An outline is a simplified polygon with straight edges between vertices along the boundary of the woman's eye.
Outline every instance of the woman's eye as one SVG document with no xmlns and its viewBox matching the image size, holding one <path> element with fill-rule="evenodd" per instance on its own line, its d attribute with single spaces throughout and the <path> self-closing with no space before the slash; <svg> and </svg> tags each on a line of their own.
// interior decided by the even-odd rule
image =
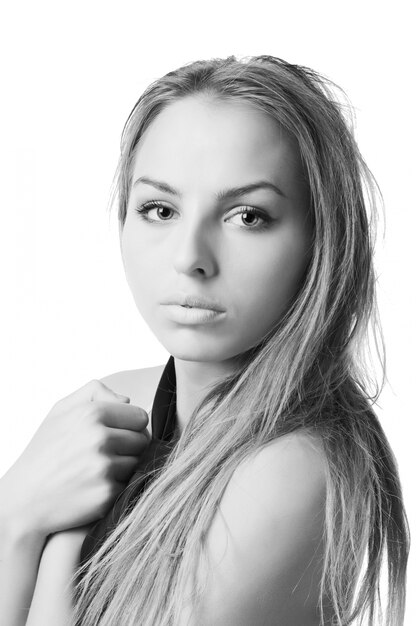
<svg viewBox="0 0 416 626">
<path fill-rule="evenodd" d="M 259 211 L 252 207 L 241 207 L 238 211 L 231 216 L 227 221 L 228 221 L 232 218 L 237 218 L 236 221 L 237 225 L 241 227 L 245 227 L 249 230 L 261 230 L 267 227 L 269 221 L 266 216 L 260 213 Z"/>
<path fill-rule="evenodd" d="M 145 220 L 151 222 L 169 221 L 170 216 L 173 211 L 174 210 L 156 201 L 152 201 L 144 204 L 136 208 L 136 212 Z M 152 215 L 149 217 L 149 213 Z"/>
</svg>

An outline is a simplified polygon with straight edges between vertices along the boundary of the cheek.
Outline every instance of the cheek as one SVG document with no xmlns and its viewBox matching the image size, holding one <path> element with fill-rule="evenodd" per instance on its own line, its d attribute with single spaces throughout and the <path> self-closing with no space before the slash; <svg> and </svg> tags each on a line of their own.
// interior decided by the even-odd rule
<svg viewBox="0 0 416 626">
<path fill-rule="evenodd" d="M 236 269 L 240 277 L 238 291 L 238 297 L 241 303 L 241 308 L 246 310 L 250 316 L 258 316 L 259 320 L 274 321 L 282 314 L 298 291 L 302 283 L 309 258 L 309 238 L 306 232 L 288 229 L 280 232 L 278 237 L 263 243 L 262 248 L 252 249 L 248 248 L 244 257 Z"/>
<path fill-rule="evenodd" d="M 152 251 L 146 243 L 146 240 L 140 237 L 129 228 L 125 228 L 120 239 L 121 254 L 127 281 L 137 304 L 142 308 L 148 299 L 146 296 L 154 281 L 154 271 L 157 266 L 151 256 Z"/>
</svg>

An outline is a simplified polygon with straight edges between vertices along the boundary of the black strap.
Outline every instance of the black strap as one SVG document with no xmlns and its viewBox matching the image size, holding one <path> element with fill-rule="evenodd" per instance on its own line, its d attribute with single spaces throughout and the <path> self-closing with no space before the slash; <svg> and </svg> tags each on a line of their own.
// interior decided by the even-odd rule
<svg viewBox="0 0 416 626">
<path fill-rule="evenodd" d="M 151 420 L 152 424 L 152 438 L 166 441 L 170 440 L 173 436 L 176 425 L 176 377 L 174 361 L 174 357 L 171 355 L 164 369 L 156 392 L 153 404 Z"/>
</svg>

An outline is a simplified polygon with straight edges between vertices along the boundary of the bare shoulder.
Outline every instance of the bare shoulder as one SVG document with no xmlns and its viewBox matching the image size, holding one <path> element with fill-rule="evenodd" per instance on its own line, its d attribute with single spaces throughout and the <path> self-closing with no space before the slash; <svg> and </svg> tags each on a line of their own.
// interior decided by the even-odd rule
<svg viewBox="0 0 416 626">
<path fill-rule="evenodd" d="M 244 485 L 245 491 L 252 490 L 254 496 L 271 510 L 277 513 L 282 510 L 283 503 L 287 514 L 289 508 L 298 509 L 317 506 L 321 505 L 325 496 L 327 478 L 325 457 L 319 438 L 302 431 L 299 431 L 277 438 L 252 455 L 237 468 L 230 483 L 230 490 L 238 490 Z"/>
<path fill-rule="evenodd" d="M 293 533 L 302 532 L 304 537 L 319 538 L 323 528 L 323 514 L 325 506 L 327 478 L 325 458 L 319 440 L 311 435 L 301 432 L 286 435 L 274 440 L 251 455 L 238 466 L 228 484 L 219 507 L 222 519 L 226 520 L 229 528 L 234 527 L 236 531 L 270 538 L 279 528 L 279 536 L 288 539 Z"/>
<path fill-rule="evenodd" d="M 246 626 L 255 624 L 316 625 L 320 622 L 317 610 L 319 595 L 323 549 L 326 489 L 326 469 L 325 458 L 318 439 L 305 433 L 293 433 L 274 440 L 259 450 L 238 466 L 225 490 L 207 536 L 207 550 L 210 574 L 207 589 L 201 609 L 203 618 L 199 623 L 214 623 L 220 626 L 236 623 Z"/>
<path fill-rule="evenodd" d="M 114 391 L 123 395 L 130 397 L 131 404 L 137 405 L 146 410 L 150 408 L 153 402 L 157 387 L 165 365 L 163 364 L 158 366 L 147 368 L 120 371 L 106 376 L 100 379 L 105 385 Z"/>
</svg>

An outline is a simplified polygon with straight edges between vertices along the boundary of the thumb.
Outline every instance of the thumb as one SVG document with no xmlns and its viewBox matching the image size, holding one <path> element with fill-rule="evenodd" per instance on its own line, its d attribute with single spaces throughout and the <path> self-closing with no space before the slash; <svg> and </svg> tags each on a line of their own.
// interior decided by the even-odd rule
<svg viewBox="0 0 416 626">
<path fill-rule="evenodd" d="M 95 379 L 90 381 L 61 400 L 56 403 L 55 407 L 69 410 L 74 407 L 78 406 L 82 403 L 99 400 L 103 401 L 112 402 L 130 403 L 130 397 L 117 393 L 99 380 Z"/>
<path fill-rule="evenodd" d="M 115 395 L 121 402 L 130 403 L 130 397 L 120 394 L 111 390 Z"/>
</svg>

